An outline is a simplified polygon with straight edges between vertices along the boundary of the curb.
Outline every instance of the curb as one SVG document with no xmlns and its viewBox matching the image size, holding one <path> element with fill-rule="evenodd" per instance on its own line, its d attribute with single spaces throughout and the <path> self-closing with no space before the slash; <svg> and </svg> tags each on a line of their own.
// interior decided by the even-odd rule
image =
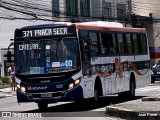
<svg viewBox="0 0 160 120">
<path fill-rule="evenodd" d="M 155 96 L 151 97 L 144 97 L 140 100 L 145 101 L 160 101 L 160 97 L 155 97 L 157 96 L 153 97 Z"/>
<path fill-rule="evenodd" d="M 118 117 L 124 119 L 128 119 L 132 116 L 138 116 L 139 112 L 134 111 L 132 110 L 120 108 L 112 106 L 107 106 L 106 108 L 106 112 L 105 113 L 110 116 Z"/>
<path fill-rule="evenodd" d="M 106 109 L 106 113 L 105 111 L 106 116 L 110 116 L 117 117 L 122 119 L 137 120 L 156 120 L 160 119 L 160 116 L 156 117 L 158 116 L 151 116 L 150 117 L 151 113 L 149 113 L 146 111 L 147 112 L 143 111 L 145 112 L 141 111 L 135 111 L 127 109 L 115 107 L 113 106 L 107 106 Z"/>
</svg>

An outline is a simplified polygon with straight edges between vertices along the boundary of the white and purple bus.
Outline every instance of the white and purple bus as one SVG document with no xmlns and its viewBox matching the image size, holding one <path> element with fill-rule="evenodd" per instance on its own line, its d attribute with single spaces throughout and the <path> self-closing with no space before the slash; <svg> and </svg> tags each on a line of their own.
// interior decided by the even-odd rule
<svg viewBox="0 0 160 120">
<path fill-rule="evenodd" d="M 18 103 L 25 102 L 34 102 L 38 104 L 39 109 L 47 108 L 48 104 L 50 103 L 66 101 L 76 101 L 84 99 L 93 98 L 97 101 L 100 96 L 105 96 L 114 94 L 118 94 L 120 96 L 130 97 L 130 98 L 135 96 L 135 89 L 137 88 L 144 87 L 151 82 L 150 60 L 146 30 L 143 28 L 135 28 L 123 27 L 122 24 L 114 22 L 104 22 L 98 21 L 96 22 L 70 23 L 57 23 L 45 25 L 30 26 L 21 28 L 15 30 L 14 45 L 14 53 L 16 70 L 17 94 Z"/>
</svg>

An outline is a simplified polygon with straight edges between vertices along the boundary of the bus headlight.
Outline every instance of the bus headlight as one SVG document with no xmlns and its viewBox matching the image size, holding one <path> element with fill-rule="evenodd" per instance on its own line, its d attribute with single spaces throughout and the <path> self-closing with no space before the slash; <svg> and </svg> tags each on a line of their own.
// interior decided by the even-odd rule
<svg viewBox="0 0 160 120">
<path fill-rule="evenodd" d="M 78 79 L 74 81 L 75 85 L 79 84 L 80 83 L 80 79 Z"/>
<path fill-rule="evenodd" d="M 20 84 L 17 84 L 17 88 L 20 89 Z"/>
<path fill-rule="evenodd" d="M 22 87 L 21 85 L 21 92 L 25 93 L 26 91 L 25 87 Z"/>
<path fill-rule="evenodd" d="M 74 84 L 72 83 L 69 84 L 69 89 L 72 89 L 74 86 Z"/>
<path fill-rule="evenodd" d="M 18 88 L 21 92 L 25 93 L 26 92 L 26 88 L 22 86 L 19 84 L 17 84 L 17 90 Z"/>
<path fill-rule="evenodd" d="M 75 81 L 71 83 L 69 85 L 69 90 L 76 86 L 80 83 L 80 79 L 76 79 L 77 80 L 73 80 Z"/>
</svg>

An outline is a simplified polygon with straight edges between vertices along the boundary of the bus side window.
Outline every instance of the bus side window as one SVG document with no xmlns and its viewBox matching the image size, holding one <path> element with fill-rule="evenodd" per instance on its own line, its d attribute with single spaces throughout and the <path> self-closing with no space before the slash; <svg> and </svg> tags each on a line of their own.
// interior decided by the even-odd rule
<svg viewBox="0 0 160 120">
<path fill-rule="evenodd" d="M 108 42 L 109 44 L 108 37 L 108 33 L 101 33 L 101 51 L 102 55 L 109 55 L 109 45 Z"/>
<path fill-rule="evenodd" d="M 119 50 L 119 54 L 121 54 L 121 55 L 125 54 L 125 48 L 124 44 L 123 35 L 121 34 L 117 34 L 118 46 Z"/>
<path fill-rule="evenodd" d="M 110 55 L 117 55 L 117 46 L 116 41 L 115 34 L 111 34 L 110 37 L 110 43 L 109 41 L 110 45 L 109 43 L 110 49 Z"/>
<path fill-rule="evenodd" d="M 138 49 L 138 54 L 142 54 L 142 47 L 141 38 L 141 34 L 137 34 L 137 41 L 138 39 L 137 43 Z"/>
<path fill-rule="evenodd" d="M 132 54 L 133 52 L 132 47 L 132 43 L 130 34 L 126 34 L 126 41 L 127 45 L 126 46 L 126 50 L 127 54 Z"/>
<path fill-rule="evenodd" d="M 79 31 L 79 36 L 81 48 L 81 56 L 83 61 L 89 61 L 90 57 L 89 50 L 89 39 L 88 32 L 86 31 Z"/>
<path fill-rule="evenodd" d="M 146 38 L 145 34 L 141 34 L 140 40 L 141 42 L 141 48 L 142 46 L 141 50 L 142 48 L 142 53 L 145 54 L 147 53 L 147 45 Z"/>
<path fill-rule="evenodd" d="M 99 44 L 99 34 L 95 32 L 89 32 L 90 44 L 90 51 L 92 56 L 95 56 L 100 55 Z"/>
<path fill-rule="evenodd" d="M 138 54 L 138 39 L 136 34 L 133 34 L 132 37 L 133 41 L 134 53 L 134 54 Z"/>
<path fill-rule="evenodd" d="M 101 51 L 102 55 L 116 55 L 117 54 L 116 51 L 117 51 L 116 48 L 116 42 L 115 35 L 114 34 L 106 33 L 101 33 Z"/>
</svg>

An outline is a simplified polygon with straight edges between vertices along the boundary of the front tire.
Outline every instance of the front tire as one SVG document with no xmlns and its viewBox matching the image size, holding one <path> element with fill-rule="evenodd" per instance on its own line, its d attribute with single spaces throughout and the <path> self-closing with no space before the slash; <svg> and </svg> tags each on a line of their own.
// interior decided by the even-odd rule
<svg viewBox="0 0 160 120">
<path fill-rule="evenodd" d="M 151 83 L 155 83 L 155 79 L 157 78 L 151 77 Z"/>
<path fill-rule="evenodd" d="M 100 96 L 99 97 L 99 92 L 97 88 L 95 88 L 94 93 L 94 100 L 95 102 L 99 102 Z"/>
</svg>

